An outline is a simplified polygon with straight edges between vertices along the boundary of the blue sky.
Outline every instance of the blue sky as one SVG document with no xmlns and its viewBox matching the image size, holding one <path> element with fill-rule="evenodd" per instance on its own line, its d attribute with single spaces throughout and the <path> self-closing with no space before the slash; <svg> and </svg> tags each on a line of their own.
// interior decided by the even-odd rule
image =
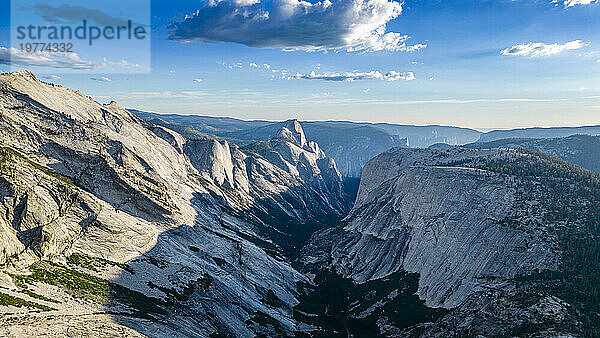
<svg viewBox="0 0 600 338">
<path fill-rule="evenodd" d="M 24 63 L 12 66 L 0 63 L 0 71 L 28 68 L 40 73 L 46 80 L 81 90 L 102 102 L 114 100 L 123 106 L 151 111 L 277 120 L 295 117 L 305 120 L 327 120 L 382 121 L 407 124 L 443 124 L 485 129 L 542 126 L 566 126 L 600 124 L 600 3 L 579 0 L 580 4 L 549 0 L 439 1 L 336 0 L 329 4 L 303 5 L 294 0 L 258 3 L 254 0 L 152 2 L 151 69 L 144 74 L 124 73 L 119 69 L 80 70 L 32 67 Z M 124 56 L 113 54 L 110 48 L 96 48 L 93 52 L 81 51 L 79 57 L 99 64 L 104 56 L 114 62 L 139 60 L 134 49 Z M 0 13 L 0 47 L 10 48 L 10 15 L 3 9 Z M 266 13 L 269 20 L 249 20 Z M 245 13 L 245 17 L 232 19 L 232 13 Z M 126 10 L 112 11 L 123 15 Z M 198 11 L 194 17 L 184 16 Z"/>
</svg>

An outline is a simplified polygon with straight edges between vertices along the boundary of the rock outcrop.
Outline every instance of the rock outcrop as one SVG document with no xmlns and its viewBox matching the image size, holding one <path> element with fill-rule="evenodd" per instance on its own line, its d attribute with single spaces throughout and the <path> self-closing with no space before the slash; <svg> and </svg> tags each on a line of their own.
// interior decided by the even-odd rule
<svg viewBox="0 0 600 338">
<path fill-rule="evenodd" d="M 227 141 L 220 141 L 212 139 L 196 139 L 188 141 L 184 146 L 184 150 L 193 165 L 205 180 L 222 188 L 226 199 L 243 209 L 247 217 L 256 217 L 261 223 L 263 232 L 292 255 L 314 230 L 329 225 L 335 220 L 345 216 L 351 207 L 351 200 L 344 192 L 341 175 L 334 160 L 326 155 L 315 142 L 307 142 L 301 126 L 296 119 L 285 123 L 272 139 L 257 142 L 241 148 L 235 145 L 230 146 Z"/>
</svg>

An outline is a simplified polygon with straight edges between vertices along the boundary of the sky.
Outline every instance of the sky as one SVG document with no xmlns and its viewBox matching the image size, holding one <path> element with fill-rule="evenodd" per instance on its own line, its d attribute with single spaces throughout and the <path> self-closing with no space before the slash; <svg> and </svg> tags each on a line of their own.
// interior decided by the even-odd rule
<svg viewBox="0 0 600 338">
<path fill-rule="evenodd" d="M 85 11 L 81 1 L 14 1 L 2 0 L 0 11 L 0 73 L 24 68 L 32 70 L 43 80 L 80 90 L 101 102 L 117 101 L 121 106 L 156 112 L 236 117 L 246 119 L 350 120 L 423 125 L 434 124 L 468 127 L 482 130 L 524 127 L 573 126 L 600 124 L 600 2 L 591 0 L 462 0 L 456 1 L 326 0 L 321 2 L 240 0 L 180 1 L 176 2 L 137 0 L 137 4 L 124 6 L 118 2 L 89 3 Z M 15 37 L 17 22 L 74 23 L 85 18 L 103 28 L 103 18 L 130 19 L 148 29 L 148 39 L 141 41 L 96 40 L 92 47 L 84 41 L 75 42 L 74 53 L 29 53 L 20 50 Z"/>
</svg>

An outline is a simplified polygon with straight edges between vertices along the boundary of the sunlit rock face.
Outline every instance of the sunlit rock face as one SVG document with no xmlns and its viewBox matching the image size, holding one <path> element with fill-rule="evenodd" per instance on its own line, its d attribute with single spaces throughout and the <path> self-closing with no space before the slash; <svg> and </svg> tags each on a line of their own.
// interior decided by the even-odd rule
<svg viewBox="0 0 600 338">
<path fill-rule="evenodd" d="M 0 263 L 8 264 L 0 277 L 12 296 L 53 308 L 38 315 L 25 310 L 4 309 L 12 319 L 0 323 L 0 332 L 20 332 L 25 335 L 64 334 L 76 324 L 75 313 L 86 316 L 86 326 L 77 332 L 83 335 L 98 332 L 144 333 L 153 336 L 175 335 L 206 336 L 217 333 L 238 336 L 290 334 L 299 328 L 291 309 L 297 302 L 296 282 L 308 279 L 290 266 L 279 243 L 300 229 L 324 226 L 324 220 L 341 218 L 352 204 L 343 192 L 340 175 L 333 160 L 325 155 L 315 143 L 307 143 L 298 121 L 292 122 L 271 140 L 241 148 L 216 139 L 188 139 L 171 130 L 144 121 L 114 103 L 100 104 L 79 92 L 40 81 L 30 72 L 22 71 L 0 76 L 0 139 L 1 145 L 0 210 L 5 217 L 0 218 Z M 30 284 L 14 284 L 5 272 L 25 277 L 34 271 L 47 271 Z M 35 292 L 58 303 L 38 299 L 22 292 L 24 287 L 34 288 Z M 86 281 L 103 286 L 72 290 Z M 43 281 L 41 276 L 58 276 Z"/>
<path fill-rule="evenodd" d="M 291 142 L 303 148 L 307 143 L 305 134 L 298 120 L 289 120 L 283 123 L 283 125 L 278 134 L 278 136 Z"/>
<path fill-rule="evenodd" d="M 556 268 L 557 258 L 539 232 L 533 234 L 508 228 L 499 224 L 515 206 L 515 191 L 502 178 L 491 176 L 479 169 L 437 165 L 445 162 L 480 156 L 496 156 L 495 151 L 480 151 L 452 149 L 447 151 L 396 149 L 379 156 L 366 165 L 355 205 L 344 221 L 347 235 L 342 242 L 332 244 L 332 266 L 341 274 L 360 282 L 382 278 L 400 270 L 419 273 L 420 277 L 418 294 L 430 306 L 451 308 L 457 306 L 471 294 L 504 280 L 541 269 Z M 532 248 L 524 251 L 519 249 L 528 246 Z"/>
<path fill-rule="evenodd" d="M 571 239 L 573 235 L 563 236 L 565 226 L 585 237 L 591 233 L 578 213 L 568 216 L 553 209 L 562 204 L 581 205 L 581 195 L 567 195 L 568 188 L 556 186 L 565 182 L 566 187 L 581 186 L 584 192 L 594 188 L 585 185 L 595 180 L 593 173 L 543 154 L 521 150 L 501 149 L 408 149 L 396 148 L 374 158 L 364 168 L 357 199 L 349 214 L 338 226 L 317 232 L 302 252 L 299 261 L 312 271 L 330 270 L 359 284 L 388 280 L 397 273 L 415 273 L 418 277 L 417 295 L 428 307 L 448 309 L 450 313 L 432 326 L 425 335 L 443 336 L 448 333 L 461 335 L 467 332 L 485 334 L 503 334 L 534 325 L 556 329 L 557 322 L 570 323 L 570 330 L 577 330 L 573 313 L 566 311 L 570 304 L 558 296 L 569 292 L 566 285 L 552 292 L 541 271 L 563 271 L 565 262 L 580 256 L 569 248 L 579 246 Z M 385 323 L 379 329 L 404 335 L 414 331 L 399 330 L 384 312 L 372 315 L 378 322 Z M 560 320 L 550 319 L 539 312 L 553 309 L 562 314 Z M 545 299 L 548 294 L 558 298 Z M 578 175 L 588 177 L 581 181 Z"/>
</svg>

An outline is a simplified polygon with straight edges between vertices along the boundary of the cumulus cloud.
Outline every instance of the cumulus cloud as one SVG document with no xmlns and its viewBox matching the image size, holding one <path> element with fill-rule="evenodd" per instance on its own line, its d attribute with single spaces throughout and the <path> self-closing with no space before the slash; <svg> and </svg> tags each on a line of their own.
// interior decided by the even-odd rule
<svg viewBox="0 0 600 338">
<path fill-rule="evenodd" d="M 262 3 L 226 0 L 220 1 L 212 0 L 182 21 L 170 26 L 170 39 L 182 41 L 219 42 L 232 42 L 260 48 L 280 48 L 286 50 L 301 50 L 308 51 L 339 50 L 367 52 L 384 50 L 391 51 L 417 51 L 427 46 L 423 44 L 407 45 L 409 36 L 394 32 L 386 32 L 386 24 L 400 15 L 402 11 L 402 4 L 392 0 L 337 0 L 333 2 L 326 0 L 315 3 L 298 0 L 274 0 L 268 11 Z"/>
<path fill-rule="evenodd" d="M 500 54 L 507 56 L 528 56 L 532 57 L 547 56 L 557 54 L 567 50 L 573 50 L 581 48 L 585 46 L 589 45 L 589 43 L 585 43 L 580 40 L 575 40 L 561 44 L 557 43 L 551 44 L 546 44 L 539 42 L 532 42 L 525 44 L 521 44 L 502 50 Z"/>
<path fill-rule="evenodd" d="M 101 76 L 103 77 L 95 78 L 90 78 L 95 81 L 106 82 L 112 82 L 112 79 L 108 78 L 109 77 Z"/>
<path fill-rule="evenodd" d="M 385 74 L 378 71 L 364 72 L 360 72 L 352 71 L 354 72 L 332 73 L 328 72 L 319 74 L 313 71 L 308 74 L 302 74 L 298 73 L 290 77 L 292 79 L 296 79 L 319 80 L 339 82 L 344 81 L 366 80 L 379 79 L 377 80 L 392 81 L 403 80 L 408 81 L 416 79 L 413 72 L 403 72 L 391 71 Z"/>
<path fill-rule="evenodd" d="M 258 64 L 254 63 L 250 63 L 249 66 L 255 68 L 259 68 L 260 66 Z"/>
<path fill-rule="evenodd" d="M 192 80 L 197 83 L 200 83 L 204 80 L 200 78 L 195 78 L 197 79 Z"/>
<path fill-rule="evenodd" d="M 10 48 L 0 47 L 0 64 L 29 67 L 60 68 L 65 68 L 83 70 L 91 70 L 95 68 L 95 66 L 92 62 L 81 59 L 77 53 L 53 53 L 40 51 L 36 52 L 23 52 L 15 48 Z"/>
</svg>

